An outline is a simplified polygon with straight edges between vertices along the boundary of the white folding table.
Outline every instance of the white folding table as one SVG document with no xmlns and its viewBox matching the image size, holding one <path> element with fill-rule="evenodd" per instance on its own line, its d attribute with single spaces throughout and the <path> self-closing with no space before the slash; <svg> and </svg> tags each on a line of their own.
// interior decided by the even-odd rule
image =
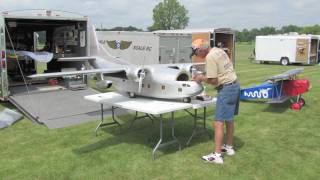
<svg viewBox="0 0 320 180">
<path fill-rule="evenodd" d="M 180 110 L 184 110 L 194 117 L 194 126 L 193 131 L 191 136 L 188 140 L 187 145 L 189 145 L 193 137 L 200 132 L 197 126 L 197 122 L 199 119 L 203 120 L 203 126 L 201 129 L 208 133 L 209 137 L 211 138 L 210 134 L 206 128 L 206 110 L 207 106 L 215 104 L 213 100 L 209 101 L 202 101 L 194 100 L 190 103 L 185 103 L 167 100 L 148 98 L 141 97 L 131 98 L 125 95 L 115 92 L 111 92 L 107 93 L 104 93 L 85 96 L 84 99 L 88 100 L 93 102 L 100 103 L 101 107 L 101 121 L 95 130 L 97 134 L 99 128 L 110 125 L 115 124 L 119 125 L 121 127 L 120 123 L 116 120 L 114 110 L 117 108 L 121 108 L 129 110 L 132 110 L 136 112 L 136 116 L 134 120 L 138 119 L 138 111 L 147 114 L 143 117 L 148 117 L 152 119 L 160 119 L 160 138 L 158 142 L 155 146 L 152 152 L 152 158 L 155 159 L 155 153 L 159 148 L 167 146 L 173 144 L 179 144 L 179 150 L 181 150 L 181 145 L 175 136 L 174 123 L 174 112 Z M 163 142 L 163 114 L 167 113 L 171 113 L 171 117 L 170 121 L 172 141 Z M 112 109 L 112 118 L 113 122 L 109 123 L 104 123 L 104 119 L 103 114 L 104 111 L 103 104 L 111 105 Z M 204 107 L 203 117 L 198 116 L 197 110 Z M 194 109 L 194 113 L 187 110 L 192 108 Z"/>
</svg>

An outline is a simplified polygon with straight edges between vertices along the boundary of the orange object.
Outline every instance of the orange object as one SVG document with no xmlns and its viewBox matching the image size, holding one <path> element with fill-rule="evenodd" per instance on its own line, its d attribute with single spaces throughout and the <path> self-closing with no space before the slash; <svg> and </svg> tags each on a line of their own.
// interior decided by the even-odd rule
<svg viewBox="0 0 320 180">
<path fill-rule="evenodd" d="M 193 49 L 202 48 L 206 48 L 210 47 L 210 45 L 208 41 L 203 39 L 197 39 L 192 42 L 192 47 Z"/>
</svg>

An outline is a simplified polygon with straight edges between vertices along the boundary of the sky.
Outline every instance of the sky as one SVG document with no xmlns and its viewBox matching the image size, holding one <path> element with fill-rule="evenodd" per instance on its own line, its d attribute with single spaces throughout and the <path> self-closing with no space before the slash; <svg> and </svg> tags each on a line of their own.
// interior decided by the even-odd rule
<svg viewBox="0 0 320 180">
<path fill-rule="evenodd" d="M 292 24 L 302 26 L 320 24 L 320 18 L 318 17 L 320 13 L 320 4 L 318 0 L 240 0 L 177 0 L 188 10 L 189 22 L 188 28 L 221 28 L 223 27 L 236 29 L 237 30 L 259 28 L 266 26 L 272 26 L 279 28 L 283 26 Z M 132 26 L 146 30 L 148 26 L 153 24 L 152 16 L 154 7 L 163 0 L 73 0 L 0 0 L 0 11 L 28 9 L 38 9 L 61 10 L 79 13 L 90 17 L 90 19 L 96 27 L 110 28 L 118 26 Z"/>
</svg>

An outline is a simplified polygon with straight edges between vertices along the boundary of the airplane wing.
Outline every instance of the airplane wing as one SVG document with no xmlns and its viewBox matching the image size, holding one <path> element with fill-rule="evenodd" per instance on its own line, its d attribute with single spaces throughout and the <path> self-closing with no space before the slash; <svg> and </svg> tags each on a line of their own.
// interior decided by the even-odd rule
<svg viewBox="0 0 320 180">
<path fill-rule="evenodd" d="M 60 72 L 48 73 L 40 74 L 36 74 L 28 76 L 29 78 L 36 79 L 44 79 L 57 77 L 70 76 L 78 75 L 93 74 L 99 73 L 106 74 L 122 72 L 126 71 L 125 70 L 124 68 L 110 68 L 106 69 L 100 69 L 86 70 L 76 71 Z"/>
<path fill-rule="evenodd" d="M 97 58 L 95 57 L 86 56 L 84 57 L 75 57 L 63 58 L 59 58 L 58 61 L 61 62 L 68 62 L 81 61 L 85 61 L 94 60 Z"/>
<path fill-rule="evenodd" d="M 266 80 L 269 80 L 274 81 L 278 80 L 289 79 L 289 78 L 298 74 L 302 72 L 303 70 L 303 68 L 295 68 L 297 69 L 292 69 L 281 74 L 274 76 L 271 77 Z"/>
<path fill-rule="evenodd" d="M 163 67 L 171 68 L 174 67 L 187 66 L 192 65 L 196 66 L 205 65 L 205 63 L 179 63 L 175 64 L 156 64 L 148 65 L 148 66 Z"/>
</svg>

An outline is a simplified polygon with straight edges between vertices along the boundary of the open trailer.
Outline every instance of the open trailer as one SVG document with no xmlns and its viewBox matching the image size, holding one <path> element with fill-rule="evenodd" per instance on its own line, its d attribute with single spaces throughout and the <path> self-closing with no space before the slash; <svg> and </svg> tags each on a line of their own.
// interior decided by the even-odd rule
<svg viewBox="0 0 320 180">
<path fill-rule="evenodd" d="M 83 100 L 83 96 L 97 93 L 87 85 L 87 76 L 72 76 L 48 80 L 33 80 L 25 77 L 33 74 L 47 72 L 57 72 L 75 70 L 80 70 L 87 67 L 87 61 L 57 61 L 62 57 L 74 57 L 89 56 L 90 39 L 88 30 L 89 26 L 88 18 L 82 15 L 60 11 L 36 10 L 25 10 L 23 11 L 16 11 L 2 12 L 0 16 L 0 51 L 1 55 L 0 72 L 0 100 L 9 100 L 31 119 L 45 124 L 54 127 L 75 123 L 76 119 L 85 121 L 94 120 L 95 116 L 91 113 L 100 110 L 95 104 L 91 104 Z M 54 124 L 52 120 L 60 121 L 60 125 Z"/>
</svg>

